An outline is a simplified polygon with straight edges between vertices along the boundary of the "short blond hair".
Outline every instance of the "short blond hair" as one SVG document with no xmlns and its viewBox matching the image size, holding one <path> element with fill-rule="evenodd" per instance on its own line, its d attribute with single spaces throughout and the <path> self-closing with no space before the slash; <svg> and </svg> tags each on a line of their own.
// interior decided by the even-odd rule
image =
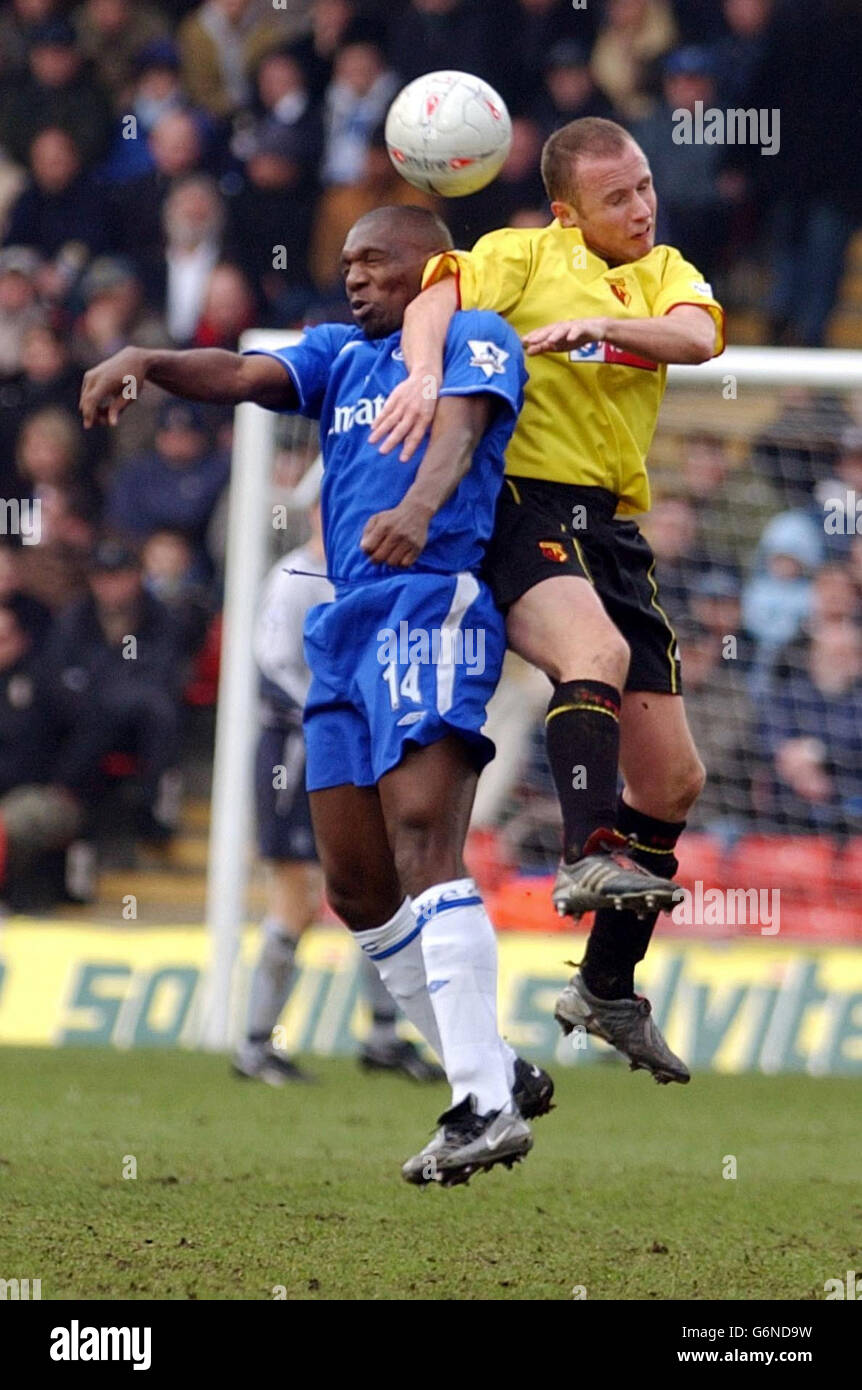
<svg viewBox="0 0 862 1390">
<path fill-rule="evenodd" d="M 587 157 L 600 158 L 620 154 L 635 141 L 619 123 L 599 117 L 584 117 L 571 122 L 552 133 L 545 143 L 541 154 L 541 174 L 549 200 L 575 199 L 577 194 L 577 179 L 576 166 L 578 159 Z"/>
</svg>

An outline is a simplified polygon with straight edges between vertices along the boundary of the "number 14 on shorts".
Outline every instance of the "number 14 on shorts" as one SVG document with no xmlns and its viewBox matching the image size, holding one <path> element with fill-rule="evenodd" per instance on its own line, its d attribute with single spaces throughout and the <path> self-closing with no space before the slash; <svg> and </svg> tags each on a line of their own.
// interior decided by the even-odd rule
<svg viewBox="0 0 862 1390">
<path fill-rule="evenodd" d="M 387 664 L 382 671 L 382 678 L 387 684 L 389 693 L 391 708 L 397 711 L 401 706 L 402 700 L 408 700 L 416 704 L 422 704 L 422 697 L 419 685 L 419 663 L 410 663 L 399 685 L 399 668 L 394 661 Z"/>
</svg>

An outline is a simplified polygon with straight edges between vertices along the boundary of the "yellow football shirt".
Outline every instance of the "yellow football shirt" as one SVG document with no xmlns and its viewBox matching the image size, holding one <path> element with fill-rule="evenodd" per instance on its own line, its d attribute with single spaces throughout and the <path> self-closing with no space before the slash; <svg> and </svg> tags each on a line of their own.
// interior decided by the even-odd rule
<svg viewBox="0 0 862 1390">
<path fill-rule="evenodd" d="M 716 356 L 724 349 L 723 311 L 698 271 L 673 248 L 661 244 L 637 261 L 612 268 L 586 247 L 579 229 L 563 227 L 556 221 L 542 229 L 500 229 L 481 238 L 471 252 L 452 251 L 435 257 L 424 267 L 423 288 L 451 274 L 458 280 L 460 307 L 496 310 L 522 335 L 558 320 L 596 317 L 641 318 L 662 316 L 678 305 L 693 304 L 707 308 L 717 324 Z M 666 367 L 607 344 L 591 344 L 575 350 L 528 357 L 524 406 L 507 452 L 506 474 L 610 489 L 619 498 L 618 511 L 626 515 L 647 510 L 651 501 L 645 464 L 666 382 Z"/>
</svg>

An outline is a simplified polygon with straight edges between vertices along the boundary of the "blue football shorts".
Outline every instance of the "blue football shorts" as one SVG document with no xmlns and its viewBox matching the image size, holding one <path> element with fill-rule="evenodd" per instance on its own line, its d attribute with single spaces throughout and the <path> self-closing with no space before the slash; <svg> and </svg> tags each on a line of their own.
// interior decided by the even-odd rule
<svg viewBox="0 0 862 1390">
<path fill-rule="evenodd" d="M 488 702 L 498 683 L 506 645 L 504 621 L 486 585 L 471 573 L 448 575 L 411 571 L 356 586 L 308 613 L 305 628 L 305 655 L 313 676 L 304 714 L 307 757 L 306 781 L 309 792 L 348 783 L 359 786 L 371 786 L 400 763 L 409 745 L 425 747 L 451 734 L 459 735 L 471 749 L 478 770 L 494 757 L 494 744 L 482 733 Z"/>
</svg>

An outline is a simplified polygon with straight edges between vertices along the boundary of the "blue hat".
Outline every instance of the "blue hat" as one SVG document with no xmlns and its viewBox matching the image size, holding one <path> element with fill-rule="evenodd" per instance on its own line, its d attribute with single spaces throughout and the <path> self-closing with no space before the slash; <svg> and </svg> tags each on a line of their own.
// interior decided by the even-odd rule
<svg viewBox="0 0 862 1390">
<path fill-rule="evenodd" d="M 766 560 L 781 555 L 794 557 L 806 570 L 817 569 L 822 562 L 824 545 L 822 522 L 818 523 L 811 514 L 798 510 L 789 510 L 774 516 L 766 525 L 759 541 L 759 558 Z"/>
<path fill-rule="evenodd" d="M 712 54 L 707 48 L 694 45 L 688 45 L 671 52 L 665 60 L 663 67 L 664 74 L 668 76 L 687 75 L 696 75 L 713 76 L 715 72 L 715 66 Z"/>
</svg>

